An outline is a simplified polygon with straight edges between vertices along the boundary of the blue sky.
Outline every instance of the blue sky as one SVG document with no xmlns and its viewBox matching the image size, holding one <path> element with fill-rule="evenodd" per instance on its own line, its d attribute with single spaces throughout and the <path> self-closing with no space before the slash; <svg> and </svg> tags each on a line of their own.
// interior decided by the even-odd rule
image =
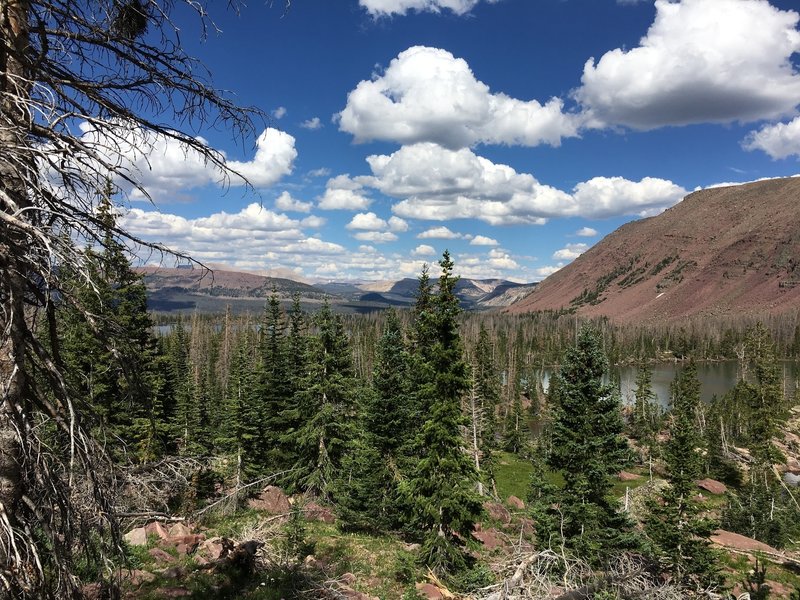
<svg viewBox="0 0 800 600">
<path fill-rule="evenodd" d="M 239 13 L 211 13 L 222 32 L 203 41 L 188 14 L 176 13 L 185 49 L 208 66 L 216 86 L 230 91 L 240 104 L 257 106 L 271 116 L 258 126 L 257 139 L 237 140 L 224 128 L 196 131 L 257 188 L 249 192 L 236 177 L 221 187 L 218 174 L 170 142 L 154 138 L 132 165 L 154 198 L 152 204 L 131 193 L 123 224 L 147 240 L 163 242 L 206 263 L 274 274 L 291 272 L 306 279 L 383 280 L 417 275 L 422 262 L 435 262 L 446 247 L 454 255 L 458 271 L 465 276 L 539 281 L 625 222 L 661 212 L 697 188 L 797 174 L 800 154 L 800 34 L 795 2 L 756 0 L 295 0 L 285 15 L 278 3 L 254 2 Z"/>
</svg>

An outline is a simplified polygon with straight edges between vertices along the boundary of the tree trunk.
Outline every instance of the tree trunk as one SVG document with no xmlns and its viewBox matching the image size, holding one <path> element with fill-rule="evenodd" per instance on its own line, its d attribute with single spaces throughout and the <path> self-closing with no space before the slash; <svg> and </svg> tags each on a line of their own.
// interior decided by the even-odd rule
<svg viewBox="0 0 800 600">
<path fill-rule="evenodd" d="M 23 253 L 27 246 L 23 230 L 13 225 L 23 220 L 19 211 L 28 205 L 24 175 L 31 162 L 29 154 L 20 148 L 27 147 L 23 138 L 28 117 L 12 99 L 20 97 L 24 102 L 28 97 L 28 85 L 24 67 L 18 58 L 27 48 L 27 0 L 0 0 L 0 207 L 4 222 L 0 229 L 0 522 L 4 526 L 0 531 L 0 539 L 13 535 L 18 504 L 23 494 L 20 437 L 21 420 L 19 411 L 24 410 L 26 382 L 25 346 L 28 329 L 25 319 L 26 259 Z M 13 540 L 6 539 L 0 545 L 0 564 L 13 569 L 14 557 L 5 553 L 14 549 Z"/>
</svg>

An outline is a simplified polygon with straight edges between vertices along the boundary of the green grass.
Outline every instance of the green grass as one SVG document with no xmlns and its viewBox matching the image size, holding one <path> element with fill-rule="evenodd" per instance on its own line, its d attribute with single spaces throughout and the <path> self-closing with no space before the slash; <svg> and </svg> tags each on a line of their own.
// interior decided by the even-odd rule
<svg viewBox="0 0 800 600">
<path fill-rule="evenodd" d="M 506 452 L 499 452 L 494 454 L 495 464 L 494 472 L 498 495 L 504 500 L 512 495 L 525 500 L 528 494 L 532 467 L 529 461 L 514 454 Z"/>
</svg>

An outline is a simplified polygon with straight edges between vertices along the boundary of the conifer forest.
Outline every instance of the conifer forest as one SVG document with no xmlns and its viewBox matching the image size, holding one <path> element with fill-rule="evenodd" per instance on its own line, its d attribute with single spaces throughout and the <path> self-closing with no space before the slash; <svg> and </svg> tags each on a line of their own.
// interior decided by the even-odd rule
<svg viewBox="0 0 800 600">
<path fill-rule="evenodd" d="M 177 315 L 150 311 L 141 265 L 170 260 L 204 269 L 188 252 L 137 236 L 125 218 L 152 192 L 111 154 L 136 153 L 156 136 L 180 144 L 184 159 L 200 157 L 204 170 L 221 173 L 223 186 L 252 177 L 247 164 L 229 161 L 194 130 L 219 123 L 245 140 L 256 139 L 265 110 L 240 107 L 218 89 L 184 42 L 185 22 L 195 22 L 203 33 L 217 31 L 204 3 L 193 0 L 0 0 L 0 598 L 9 600 L 202 599 L 288 600 L 551 599 L 800 599 L 800 391 L 795 374 L 800 356 L 800 312 L 688 317 L 679 323 L 626 324 L 559 310 L 516 315 L 499 310 L 465 311 L 456 293 L 460 267 L 453 252 L 433 253 L 417 275 L 413 306 L 347 315 L 326 299 L 302 304 L 299 296 L 273 291 L 258 312 Z M 705 400 L 698 369 L 722 360 L 736 363 L 736 380 L 724 394 Z M 666 403 L 655 393 L 654 368 L 666 362 L 676 369 Z M 409 225 L 401 219 L 382 221 L 372 213 L 385 240 Z M 634 392 L 623 398 L 619 368 L 636 368 Z M 581 307 L 597 300 L 607 282 L 583 299 Z M 491 245 L 497 241 L 479 236 L 453 238 Z M 318 117 L 300 127 L 321 129 Z M 792 256 L 780 268 L 795 269 Z"/>
</svg>

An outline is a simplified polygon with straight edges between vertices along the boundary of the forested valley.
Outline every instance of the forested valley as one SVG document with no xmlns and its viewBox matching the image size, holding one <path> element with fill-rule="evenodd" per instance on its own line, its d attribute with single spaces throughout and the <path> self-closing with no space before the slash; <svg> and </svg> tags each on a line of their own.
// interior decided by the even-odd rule
<svg viewBox="0 0 800 600">
<path fill-rule="evenodd" d="M 195 315 L 170 321 L 147 314 L 144 284 L 131 269 L 121 246 L 107 233 L 103 250 L 91 255 L 100 289 L 72 281 L 94 308 L 92 323 L 66 303 L 57 306 L 61 358 L 69 384 L 86 408 L 84 426 L 102 443 L 117 515 L 126 534 L 122 552 L 101 561 L 88 544 L 78 551 L 84 588 L 96 592 L 118 584 L 127 597 L 146 598 L 174 592 L 198 597 L 293 598 L 414 598 L 456 593 L 468 598 L 650 598 L 719 597 L 748 590 L 755 598 L 769 598 L 770 587 L 796 594 L 791 550 L 800 522 L 792 469 L 798 465 L 798 391 L 785 389 L 777 359 L 798 357 L 798 326 L 785 320 L 676 329 L 623 328 L 603 321 L 581 323 L 572 315 L 463 313 L 454 294 L 457 268 L 445 252 L 438 279 L 421 272 L 414 310 L 354 316 L 336 314 L 326 302 L 311 314 L 273 294 L 258 315 Z M 702 404 L 695 360 L 738 359 L 741 379 L 729 393 Z M 667 358 L 686 363 L 673 385 L 668 409 L 657 404 L 650 383 L 650 361 Z M 624 407 L 608 367 L 621 361 L 639 364 L 635 401 Z M 750 539 L 760 560 L 752 572 L 741 548 L 720 550 L 735 533 Z M 55 450 L 66 441 L 44 424 L 41 446 Z M 543 364 L 557 367 L 546 393 L 535 373 Z M 95 542 L 114 533 L 97 529 Z"/>
</svg>

